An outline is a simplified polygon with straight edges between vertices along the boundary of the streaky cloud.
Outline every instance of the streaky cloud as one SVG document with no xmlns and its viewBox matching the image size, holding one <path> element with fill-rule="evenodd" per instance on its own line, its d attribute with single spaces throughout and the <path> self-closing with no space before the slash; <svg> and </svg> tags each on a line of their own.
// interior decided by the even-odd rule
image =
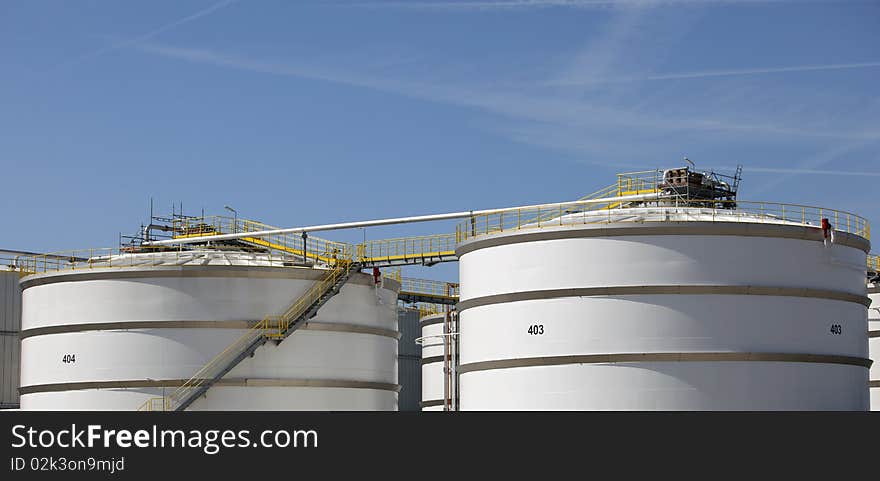
<svg viewBox="0 0 880 481">
<path fill-rule="evenodd" d="M 634 7 L 693 6 L 729 5 L 744 4 L 810 3 L 822 2 L 824 0 L 502 0 L 488 1 L 478 0 L 476 1 L 392 1 L 342 2 L 334 5 L 370 8 L 391 8 L 417 10 L 481 11 L 482 10 L 519 10 L 549 8 L 581 8 Z"/>
<path fill-rule="evenodd" d="M 880 67 L 880 61 L 869 61 L 867 62 L 844 63 L 761 68 L 730 69 L 658 74 L 650 74 L 639 76 L 626 76 L 603 78 L 593 78 L 585 80 L 567 79 L 548 82 L 548 85 L 567 86 L 573 86 L 590 85 L 606 83 L 617 83 L 649 81 L 696 79 L 718 77 L 760 75 L 766 74 L 823 71 L 875 68 Z"/>
<path fill-rule="evenodd" d="M 870 177 L 880 177 L 880 172 L 851 171 L 843 170 L 828 170 L 814 169 L 792 168 L 778 168 L 745 166 L 742 170 L 750 172 L 773 173 L 777 173 L 795 175 L 828 175 L 841 176 Z M 725 165 L 720 168 L 731 169 L 733 168 Z"/>
<path fill-rule="evenodd" d="M 135 44 L 133 48 L 145 53 L 196 63 L 267 74 L 323 81 L 363 88 L 367 88 L 425 100 L 474 108 L 502 116 L 559 124 L 578 125 L 582 127 L 613 126 L 667 131 L 686 130 L 745 132 L 778 135 L 862 139 L 880 139 L 880 131 L 871 128 L 858 131 L 803 130 L 799 128 L 766 124 L 724 122 L 712 119 L 658 117 L 586 103 L 573 105 L 569 99 L 534 94 L 472 88 L 364 75 L 349 71 L 339 71 L 306 64 L 261 61 L 249 56 L 237 56 L 211 50 L 170 46 L 151 42 Z"/>
<path fill-rule="evenodd" d="M 212 14 L 240 0 L 222 0 L 197 12 L 168 23 L 148 32 L 133 38 L 118 41 L 109 45 L 81 55 L 62 63 L 59 67 L 65 67 L 73 65 L 89 59 L 95 58 L 110 52 L 131 46 L 151 39 L 165 32 L 185 24 Z"/>
<path fill-rule="evenodd" d="M 785 67 L 744 69 L 719 70 L 651 75 L 642 78 L 646 80 L 659 80 L 686 79 L 729 76 L 750 75 L 795 72 L 824 71 L 829 70 L 852 69 L 871 68 L 880 67 L 880 62 L 876 61 L 865 62 L 834 64 L 793 66 Z"/>
</svg>

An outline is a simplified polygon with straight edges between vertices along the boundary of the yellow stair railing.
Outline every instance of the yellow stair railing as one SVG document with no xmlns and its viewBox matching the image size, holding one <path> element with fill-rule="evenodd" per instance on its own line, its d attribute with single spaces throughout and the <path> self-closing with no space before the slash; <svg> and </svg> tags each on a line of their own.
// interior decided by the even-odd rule
<svg viewBox="0 0 880 481">
<path fill-rule="evenodd" d="M 144 402 L 137 410 L 140 411 L 170 411 L 170 406 L 167 398 L 163 397 L 153 397 Z"/>
<path fill-rule="evenodd" d="M 273 329 L 265 334 L 269 339 L 284 339 L 288 334 L 293 322 L 297 321 L 314 305 L 346 276 L 348 275 L 352 267 L 352 262 L 348 259 L 342 259 L 324 277 L 317 282 L 299 298 L 280 316 L 267 316 L 262 320 L 268 328 Z"/>
<path fill-rule="evenodd" d="M 282 341 L 317 311 L 320 306 L 336 293 L 347 278 L 354 266 L 351 257 L 351 251 L 347 249 L 335 259 L 331 269 L 300 296 L 280 315 L 268 315 L 256 323 L 207 363 L 180 386 L 159 402 L 154 398 L 148 400 L 138 409 L 143 411 L 158 410 L 184 410 L 217 381 L 268 340 Z"/>
<path fill-rule="evenodd" d="M 659 192 L 659 185 L 663 173 L 659 171 L 642 171 L 617 174 L 617 182 L 578 199 L 574 203 L 604 198 L 646 194 Z M 519 221 L 524 224 L 534 224 L 541 225 L 568 214 L 607 209 L 614 209 L 622 206 L 622 202 L 610 202 L 606 203 L 580 203 L 577 210 L 567 209 L 552 209 L 547 212 L 538 212 L 531 217 L 527 216 Z"/>
<path fill-rule="evenodd" d="M 367 241 L 354 247 L 357 261 L 367 266 L 378 265 L 392 265 L 426 263 L 448 260 L 455 260 L 455 245 L 456 239 L 454 234 L 435 235 L 373 240 Z M 304 238 L 299 234 L 290 233 L 256 237 L 245 237 L 238 239 L 245 243 L 287 253 L 302 259 L 331 264 L 341 251 L 352 249 L 352 245 L 328 240 L 309 235 Z M 175 219 L 175 238 L 191 238 L 221 234 L 254 232 L 280 229 L 276 227 L 252 220 L 230 218 L 226 216 L 207 216 Z"/>
<path fill-rule="evenodd" d="M 300 234 L 285 233 L 258 237 L 244 237 L 239 239 L 241 242 L 287 253 L 302 259 L 325 263 L 333 263 L 334 256 L 338 256 L 340 252 L 350 249 L 350 244 L 328 240 L 310 235 L 304 237 Z M 277 227 L 253 220 L 233 218 L 226 216 L 207 216 L 203 217 L 190 217 L 175 219 L 173 226 L 176 233 L 174 238 L 188 238 L 208 236 L 219 234 L 242 233 L 272 230 L 277 230 Z"/>
</svg>

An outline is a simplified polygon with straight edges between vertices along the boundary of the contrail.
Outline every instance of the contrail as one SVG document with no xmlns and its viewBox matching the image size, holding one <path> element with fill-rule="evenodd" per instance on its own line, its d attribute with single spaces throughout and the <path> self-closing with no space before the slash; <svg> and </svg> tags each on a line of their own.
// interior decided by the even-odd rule
<svg viewBox="0 0 880 481">
<path fill-rule="evenodd" d="M 771 173 L 778 173 L 796 175 L 823 175 L 871 177 L 880 177 L 880 172 L 869 172 L 851 171 L 829 170 L 806 169 L 794 168 L 779 168 L 757 167 L 743 167 L 743 171 Z M 736 167 L 726 166 L 719 166 L 718 169 L 733 170 Z"/>
<path fill-rule="evenodd" d="M 737 69 L 714 70 L 691 72 L 659 74 L 651 74 L 639 76 L 631 76 L 600 78 L 592 78 L 583 80 L 573 79 L 548 82 L 548 85 L 571 86 L 600 84 L 605 83 L 617 83 L 662 80 L 691 79 L 732 76 L 739 76 L 780 73 L 797 72 L 823 71 L 849 69 L 875 68 L 880 66 L 880 61 L 833 64 L 808 65 L 781 67 Z"/>
<path fill-rule="evenodd" d="M 668 74 L 650 75 L 642 78 L 646 80 L 659 80 L 682 79 L 728 76 L 762 74 L 775 73 L 816 71 L 880 67 L 880 62 L 865 62 L 838 64 L 812 65 L 784 67 L 770 68 L 748 69 L 715 70 L 711 71 L 678 73 Z"/>
<path fill-rule="evenodd" d="M 681 5 L 708 5 L 778 3 L 792 3 L 800 0 L 507 0 L 498 0 L 494 1 L 435 1 L 343 2 L 334 5 L 376 8 L 432 9 L 441 10 L 508 10 L 559 7 L 577 8 L 614 7 L 647 7 Z M 819 0 L 801 0 L 806 2 Z"/>
<path fill-rule="evenodd" d="M 124 48 L 150 39 L 162 33 L 182 25 L 211 14 L 238 1 L 239 0 L 223 0 L 204 9 L 192 14 L 159 27 L 151 31 L 136 37 L 118 42 L 71 59 L 58 66 L 64 67 L 76 64 L 88 59 L 94 58 L 114 50 Z"/>
</svg>

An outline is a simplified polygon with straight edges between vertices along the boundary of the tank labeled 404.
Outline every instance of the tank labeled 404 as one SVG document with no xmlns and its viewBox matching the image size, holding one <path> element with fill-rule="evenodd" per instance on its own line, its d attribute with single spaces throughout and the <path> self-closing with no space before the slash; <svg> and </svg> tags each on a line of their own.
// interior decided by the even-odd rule
<svg viewBox="0 0 880 481">
<path fill-rule="evenodd" d="M 144 265 L 136 266 L 139 254 L 125 254 L 131 267 L 93 268 L 82 271 L 61 271 L 28 276 L 22 279 L 22 333 L 21 408 L 27 410 L 133 410 L 154 398 L 165 398 L 251 328 L 256 321 L 281 312 L 324 275 L 327 269 L 274 265 L 259 254 L 209 251 L 191 253 L 193 262 L 175 266 L 176 256 L 164 263 L 154 255 L 144 255 Z M 337 295 L 329 299 L 314 318 L 281 344 L 269 342 L 233 368 L 188 408 L 195 410 L 397 410 L 397 281 L 386 279 L 379 288 L 370 274 L 355 272 Z"/>
</svg>

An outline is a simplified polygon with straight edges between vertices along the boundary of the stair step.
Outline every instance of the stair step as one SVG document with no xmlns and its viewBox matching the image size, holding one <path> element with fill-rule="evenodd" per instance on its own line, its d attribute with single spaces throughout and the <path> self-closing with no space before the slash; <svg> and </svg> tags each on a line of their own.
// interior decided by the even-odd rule
<svg viewBox="0 0 880 481">
<path fill-rule="evenodd" d="M 190 391 L 173 409 L 178 410 L 184 410 L 196 399 L 206 393 L 214 383 L 240 363 L 242 359 L 248 355 L 253 356 L 256 349 L 271 339 L 278 345 L 309 319 L 315 317 L 319 309 L 332 297 L 338 293 L 354 271 L 359 270 L 352 262 L 339 267 L 335 271 L 331 271 L 328 276 L 338 273 L 339 277 L 299 314 L 288 322 L 285 329 L 280 332 L 264 332 L 256 331 L 258 337 L 241 349 L 235 357 L 223 366 L 222 370 L 215 374 L 211 378 L 191 386 Z"/>
</svg>

